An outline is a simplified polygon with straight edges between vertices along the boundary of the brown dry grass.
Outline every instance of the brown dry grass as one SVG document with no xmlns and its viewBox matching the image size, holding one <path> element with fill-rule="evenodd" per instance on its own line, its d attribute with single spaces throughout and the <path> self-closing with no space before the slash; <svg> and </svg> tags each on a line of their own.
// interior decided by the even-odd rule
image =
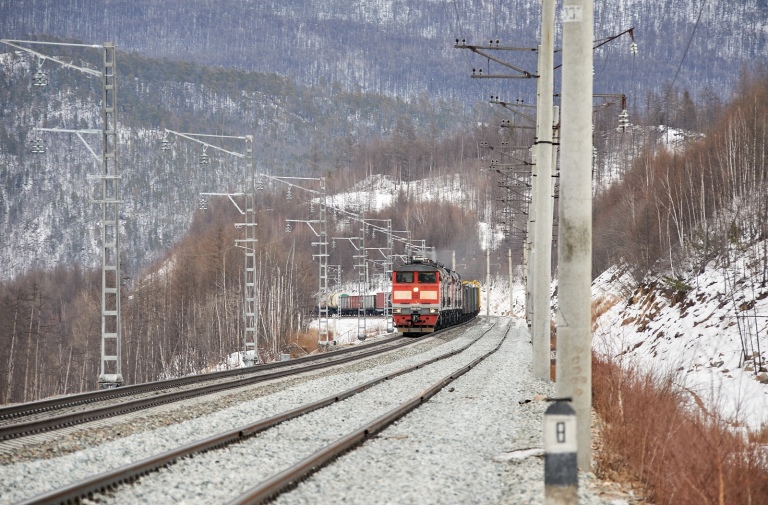
<svg viewBox="0 0 768 505">
<path fill-rule="evenodd" d="M 601 432 L 602 451 L 597 459 L 598 474 L 601 478 L 641 484 L 649 501 L 656 504 L 695 505 L 706 504 L 729 505 L 768 503 L 768 461 L 748 440 L 733 433 L 724 422 L 686 408 L 672 379 L 658 380 L 632 370 L 622 370 L 614 364 L 595 359 L 593 363 L 593 404 L 602 421 Z"/>
<path fill-rule="evenodd" d="M 615 305 L 619 300 L 613 297 L 599 296 L 592 301 L 591 308 L 591 317 L 592 325 L 594 326 L 597 319 Z"/>
<path fill-rule="evenodd" d="M 311 329 L 304 333 L 298 333 L 291 339 L 303 352 L 299 351 L 300 356 L 304 353 L 311 353 L 317 350 L 318 346 L 317 344 L 319 336 L 319 331 L 316 329 Z M 333 332 L 329 332 L 329 338 L 333 338 Z M 295 354 L 292 350 L 291 355 Z M 291 357 L 297 357 L 296 355 Z"/>
</svg>

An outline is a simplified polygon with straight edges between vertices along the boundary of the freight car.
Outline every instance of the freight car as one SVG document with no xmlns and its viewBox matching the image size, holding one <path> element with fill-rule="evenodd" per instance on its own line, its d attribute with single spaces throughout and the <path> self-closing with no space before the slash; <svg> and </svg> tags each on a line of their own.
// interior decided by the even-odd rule
<svg viewBox="0 0 768 505">
<path fill-rule="evenodd" d="M 377 315 L 383 315 L 385 311 L 387 301 L 391 297 L 391 293 L 379 292 L 374 294 L 358 295 L 351 295 L 344 293 L 332 293 L 327 296 L 325 302 L 329 315 L 350 316 L 357 316 L 360 306 L 364 309 L 366 315 L 372 316 Z"/>
<path fill-rule="evenodd" d="M 474 281 L 463 283 L 458 273 L 447 268 L 441 264 L 425 258 L 412 258 L 408 264 L 394 268 L 392 282 L 392 302 L 394 322 L 397 330 L 406 335 L 419 335 L 461 323 L 475 317 L 479 312 L 480 307 L 479 284 Z"/>
</svg>

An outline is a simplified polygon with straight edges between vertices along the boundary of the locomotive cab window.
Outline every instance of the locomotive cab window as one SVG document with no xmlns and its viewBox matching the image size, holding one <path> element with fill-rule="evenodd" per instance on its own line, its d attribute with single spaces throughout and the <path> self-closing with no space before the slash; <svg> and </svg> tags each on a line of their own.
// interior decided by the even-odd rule
<svg viewBox="0 0 768 505">
<path fill-rule="evenodd" d="M 418 282 L 421 283 L 435 283 L 436 281 L 436 273 L 434 272 L 419 272 L 418 275 Z"/>
<path fill-rule="evenodd" d="M 414 276 L 413 272 L 396 272 L 396 282 L 401 283 L 413 283 L 414 281 Z"/>
</svg>

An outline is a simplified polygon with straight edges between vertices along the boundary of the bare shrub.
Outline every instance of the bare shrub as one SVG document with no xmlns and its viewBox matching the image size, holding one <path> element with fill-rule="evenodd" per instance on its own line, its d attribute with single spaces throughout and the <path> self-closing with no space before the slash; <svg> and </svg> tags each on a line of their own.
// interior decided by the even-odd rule
<svg viewBox="0 0 768 505">
<path fill-rule="evenodd" d="M 295 339 L 292 339 L 301 350 L 298 354 L 307 353 L 312 353 L 318 349 L 318 345 L 319 333 L 317 329 L 310 329 L 305 333 L 300 333 L 296 334 Z M 331 335 L 329 332 L 329 338 Z M 294 354 L 292 350 L 291 354 Z"/>
<path fill-rule="evenodd" d="M 763 503 L 768 493 L 768 484 L 766 458 L 743 437 L 735 433 L 722 421 L 698 410 L 689 409 L 671 377 L 660 379 L 595 358 L 593 362 L 593 405 L 603 421 L 602 433 L 603 449 L 598 460 L 597 474 L 602 478 L 642 483 L 650 501 L 659 504 L 746 504 Z"/>
</svg>

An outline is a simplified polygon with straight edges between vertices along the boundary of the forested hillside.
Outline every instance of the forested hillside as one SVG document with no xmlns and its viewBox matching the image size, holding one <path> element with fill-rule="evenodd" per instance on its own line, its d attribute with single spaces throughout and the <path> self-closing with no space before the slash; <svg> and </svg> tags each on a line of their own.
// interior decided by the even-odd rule
<svg viewBox="0 0 768 505">
<path fill-rule="evenodd" d="M 254 135 L 254 171 L 275 175 L 330 176 L 336 188 L 365 178 L 352 163 L 356 145 L 374 138 L 392 138 L 396 145 L 374 161 L 378 172 L 379 166 L 405 180 L 421 176 L 416 167 L 433 166 L 442 157 L 453 157 L 452 149 L 437 151 L 438 143 L 461 129 L 469 120 L 459 104 L 419 97 L 409 100 L 346 91 L 339 87 L 304 87 L 282 76 L 154 59 L 118 52 L 118 116 L 120 128 L 119 155 L 123 201 L 121 209 L 125 256 L 124 268 L 132 278 L 185 233 L 198 202 L 198 192 L 242 192 L 253 186 L 253 174 L 245 174 L 243 159 L 212 150 L 209 166 L 198 165 L 201 146 L 181 138 L 171 138 L 172 150 L 162 151 L 163 130 L 235 136 Z M 33 131 L 37 127 L 73 129 L 100 128 L 99 81 L 49 62 L 50 83 L 45 87 L 32 86 L 30 75 L 38 64 L 31 56 L 10 51 L 0 55 L 0 230 L 4 238 L 0 247 L 0 278 L 10 278 L 33 266 L 49 268 L 60 263 L 98 265 L 98 207 L 90 202 L 96 187 L 86 176 L 101 173 L 101 168 L 75 134 Z M 61 57 L 92 67 L 101 57 L 97 50 L 60 50 Z M 430 143 L 431 165 L 416 163 L 413 134 Z M 244 151 L 242 142 L 222 139 L 219 145 L 235 153 Z M 39 137 L 46 152 L 31 153 L 30 144 Z M 83 136 L 95 150 L 101 149 L 99 136 Z M 463 156 L 476 157 L 476 152 L 465 150 Z"/>
<path fill-rule="evenodd" d="M 96 3 L 82 0 L 1 0 L 0 5 L 0 34 L 5 38 L 20 38 L 26 34 L 51 34 L 94 42 L 115 41 L 119 48 L 151 56 L 288 75 L 304 85 L 321 86 L 338 82 L 342 88 L 409 98 L 425 92 L 432 98 L 457 99 L 470 105 L 492 94 L 534 101 L 534 83 L 466 82 L 472 66 L 485 67 L 487 62 L 451 48 L 456 37 L 478 45 L 498 38 L 504 46 L 536 47 L 541 3 L 537 0 L 365 0 L 352 4 L 343 0 L 256 0 L 222 4 L 219 0 L 117 0 Z M 690 89 L 696 100 L 704 99 L 700 92 L 714 89 L 721 98 L 728 98 L 742 65 L 762 61 L 767 41 L 763 24 L 768 7 L 763 0 L 745 0 L 737 2 L 707 2 L 703 0 L 608 0 L 595 2 L 595 39 L 603 39 L 632 28 L 641 53 L 632 59 L 627 38 L 602 47 L 596 55 L 595 73 L 605 86 L 595 92 L 622 93 L 632 96 L 632 106 L 644 106 L 646 92 L 661 93 L 672 80 L 683 89 Z M 535 57 L 515 56 L 518 66 L 535 72 Z M 693 34 L 695 43 L 687 46 Z"/>
<path fill-rule="evenodd" d="M 766 119 L 768 115 L 768 77 L 764 74 L 744 76 L 738 88 L 738 96 L 700 137 L 690 135 L 687 139 L 678 131 L 671 135 L 681 140 L 661 150 L 648 146 L 632 163 L 622 178 L 605 190 L 595 202 L 594 271 L 598 273 L 623 261 L 632 266 L 639 278 L 652 271 L 669 273 L 673 277 L 683 278 L 690 272 L 702 271 L 711 261 L 729 263 L 728 251 L 733 248 L 744 250 L 768 236 L 768 201 L 766 195 L 768 148 L 766 141 Z M 768 264 L 753 266 L 762 272 L 763 284 L 768 278 Z"/>
</svg>

